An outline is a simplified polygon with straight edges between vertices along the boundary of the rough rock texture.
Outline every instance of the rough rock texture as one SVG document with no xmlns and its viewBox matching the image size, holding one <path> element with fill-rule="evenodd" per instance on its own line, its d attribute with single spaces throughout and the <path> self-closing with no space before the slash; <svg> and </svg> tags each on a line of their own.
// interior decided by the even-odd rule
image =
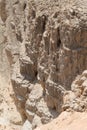
<svg viewBox="0 0 87 130">
<path fill-rule="evenodd" d="M 72 91 L 68 92 L 71 90 L 71 84 L 75 77 L 80 74 L 87 69 L 87 0 L 80 1 L 82 0 L 71 0 L 73 1 L 65 0 L 7 0 L 0 0 L 0 19 L 4 25 L 5 31 L 5 36 L 4 43 L 6 43 L 6 52 L 10 65 L 11 81 L 16 97 L 16 103 L 17 107 L 21 114 L 26 124 L 32 124 L 32 128 L 34 128 L 41 124 L 44 124 L 48 122 L 52 119 L 59 115 L 62 110 L 63 98 L 63 94 L 69 93 L 74 100 L 75 96 L 73 89 L 76 90 L 76 82 L 72 88 Z M 78 110 L 82 111 L 87 108 L 82 106 L 80 108 L 76 108 L 78 103 L 76 101 L 76 106 L 73 106 L 73 109 L 78 111 Z M 67 105 L 65 100 L 63 110 L 67 110 Z M 68 104 L 71 109 L 70 102 Z M 81 91 L 79 88 L 77 91 Z M 25 129 L 25 126 L 22 128 Z M 78 93 L 80 92 L 75 92 Z M 83 97 L 83 93 L 82 94 Z"/>
<path fill-rule="evenodd" d="M 1 38 L 0 45 L 0 130 L 20 130 L 22 123 L 22 119 L 20 114 L 17 109 L 15 104 L 14 101 L 13 96 L 14 98 L 14 94 L 10 80 L 10 69 L 9 65 L 7 61 L 8 61 L 6 57 L 5 50 L 5 44 L 2 40 Z M 0 34 L 0 39 L 1 37 L 4 38 L 3 34 L 4 34 L 3 28 L 5 27 L 3 26 L 1 26 L 0 31 L 1 31 Z"/>
<path fill-rule="evenodd" d="M 16 107 L 13 97 L 14 97 L 14 94 L 10 80 L 10 68 L 8 60 L 6 54 L 5 49 L 7 45 L 6 27 L 6 22 L 5 22 L 7 17 L 6 10 L 6 1 L 4 0 L 0 0 L 0 130 L 20 130 L 21 128 L 22 122 L 22 118 Z"/>
<path fill-rule="evenodd" d="M 20 114 L 19 114 L 15 105 L 13 97 L 14 97 L 14 92 L 13 92 L 11 84 L 7 82 L 8 83 L 4 83 L 6 82 L 6 78 L 5 80 L 4 78 L 0 76 L 0 125 L 4 125 L 5 126 L 10 125 L 10 123 L 11 123 L 15 125 L 22 125 L 22 119 Z"/>
<path fill-rule="evenodd" d="M 87 70 L 85 70 L 82 74 L 77 76 L 75 80 L 75 82 L 74 80 L 71 86 L 71 91 L 66 91 L 63 96 L 63 104 L 62 108 L 64 112 L 61 113 L 58 118 L 55 119 L 46 125 L 39 126 L 39 127 L 34 130 L 74 130 L 72 129 L 78 130 L 82 129 L 87 130 L 87 122 L 86 124 L 87 120 Z"/>
<path fill-rule="evenodd" d="M 87 70 L 85 70 L 82 74 L 81 76 L 80 74 L 72 84 L 71 87 L 71 91 L 66 92 L 64 96 L 64 101 L 63 108 L 64 110 L 68 110 L 69 111 L 74 110 L 78 112 L 82 112 L 87 110 Z"/>
<path fill-rule="evenodd" d="M 57 119 L 55 119 L 51 122 L 46 125 L 41 126 L 35 129 L 36 130 L 83 130 L 81 129 L 86 130 L 87 130 L 87 112 L 79 113 L 81 112 L 74 112 L 72 113 L 68 112 L 64 112 L 62 113 L 61 113 Z"/>
</svg>

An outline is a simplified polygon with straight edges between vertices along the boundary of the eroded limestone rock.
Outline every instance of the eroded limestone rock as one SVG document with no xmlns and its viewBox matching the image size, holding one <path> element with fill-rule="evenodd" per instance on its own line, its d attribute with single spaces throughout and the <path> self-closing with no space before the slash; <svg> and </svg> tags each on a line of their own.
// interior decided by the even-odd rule
<svg viewBox="0 0 87 130">
<path fill-rule="evenodd" d="M 6 9 L 4 3 L 4 9 L 3 13 L 5 11 L 4 15 L 1 14 L 1 19 L 3 19 L 6 25 L 6 39 L 7 43 L 6 52 L 10 63 L 11 73 L 11 80 L 15 94 L 17 98 L 17 106 L 23 116 L 29 120 L 33 128 L 39 124 L 38 122 L 42 123 L 46 123 L 57 116 L 62 110 L 63 98 L 63 94 L 66 93 L 66 99 L 69 103 L 65 103 L 65 107 L 64 110 L 70 107 L 70 104 L 77 111 L 80 105 L 79 111 L 83 110 L 84 105 L 81 101 L 79 106 L 79 97 L 82 93 L 82 101 L 86 93 L 86 85 L 85 76 L 83 76 L 79 83 L 85 87 L 84 91 L 78 88 L 79 85 L 75 83 L 75 88 L 73 92 L 73 86 L 71 91 L 71 84 L 75 77 L 80 74 L 87 69 L 87 12 L 87 4 L 86 0 L 80 1 L 82 0 L 71 0 L 73 1 L 64 0 L 58 1 L 60 0 L 37 0 L 39 1 L 33 0 L 5 0 L 6 4 Z M 67 99 L 69 95 L 69 102 Z M 75 97 L 77 101 L 74 102 Z M 71 101 L 74 101 L 73 105 Z M 2 5 L 3 4 L 2 0 L 1 1 Z M 36 123 L 36 118 L 38 120 Z"/>
<path fill-rule="evenodd" d="M 86 111 L 87 109 L 87 96 L 86 98 L 87 94 L 87 70 L 85 70 L 82 74 L 81 76 L 80 74 L 72 84 L 71 87 L 71 91 L 67 92 L 65 96 L 64 97 L 64 102 L 63 109 L 66 110 L 74 110 L 78 112 L 78 111 L 81 112 Z"/>
</svg>

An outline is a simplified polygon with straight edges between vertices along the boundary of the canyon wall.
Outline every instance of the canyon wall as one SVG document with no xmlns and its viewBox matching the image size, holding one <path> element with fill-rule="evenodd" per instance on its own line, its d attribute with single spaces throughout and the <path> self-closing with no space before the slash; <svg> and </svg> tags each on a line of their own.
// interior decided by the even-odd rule
<svg viewBox="0 0 87 130">
<path fill-rule="evenodd" d="M 41 124 L 44 124 L 48 122 L 59 115 L 62 111 L 67 109 L 66 101 L 64 106 L 62 108 L 63 102 L 63 94 L 67 95 L 67 91 L 69 92 L 71 89 L 71 84 L 73 80 L 85 70 L 87 69 L 87 10 L 87 4 L 86 0 L 80 1 L 82 0 L 74 0 L 70 1 L 66 0 L 37 0 L 0 0 L 0 21 L 2 21 L 4 30 L 5 30 L 5 34 L 4 39 L 2 38 L 4 42 L 5 48 L 5 52 L 8 58 L 9 64 L 6 64 L 6 71 L 9 71 L 11 81 L 16 98 L 16 105 L 24 120 L 26 119 L 25 124 L 29 124 L 30 129 L 34 128 Z M 70 105 L 68 102 L 68 106 Z M 24 125 L 23 130 L 25 126 Z"/>
</svg>

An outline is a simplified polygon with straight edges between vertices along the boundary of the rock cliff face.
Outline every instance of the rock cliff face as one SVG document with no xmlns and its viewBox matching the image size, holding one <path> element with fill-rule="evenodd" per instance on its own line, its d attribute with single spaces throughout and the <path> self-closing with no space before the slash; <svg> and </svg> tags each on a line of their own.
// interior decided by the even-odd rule
<svg viewBox="0 0 87 130">
<path fill-rule="evenodd" d="M 76 80 L 72 83 L 71 87 L 71 91 L 67 91 L 64 96 L 63 109 L 65 110 L 72 111 L 73 110 L 79 112 L 83 112 L 87 110 L 87 70 L 83 72 L 82 75 L 77 76 Z"/>
<path fill-rule="evenodd" d="M 8 59 L 10 66 L 11 80 L 12 84 L 16 97 L 16 104 L 24 120 L 26 120 L 25 124 L 29 124 L 31 129 L 36 127 L 41 124 L 45 124 L 54 118 L 58 116 L 61 111 L 71 107 L 71 102 L 66 103 L 66 93 L 70 94 L 75 95 L 72 91 L 77 90 L 77 83 L 74 83 L 74 87 L 71 87 L 71 84 L 75 77 L 80 74 L 87 69 L 87 10 L 87 4 L 86 0 L 80 1 L 82 0 L 75 0 L 70 1 L 66 0 L 37 0 L 0 0 L 0 21 L 2 22 L 5 29 L 5 37 L 4 41 L 6 48 L 5 48 Z M 82 106 L 80 109 L 83 111 L 85 107 Z M 65 93 L 64 102 L 63 106 L 63 96 Z M 79 110 L 79 108 L 71 108 L 73 109 Z M 24 130 L 26 125 L 24 125 L 23 130 Z"/>
<path fill-rule="evenodd" d="M 86 130 L 87 128 L 87 123 L 86 125 L 87 119 L 87 70 L 85 70 L 82 74 L 77 76 L 74 82 L 72 82 L 71 88 L 71 92 L 70 90 L 65 92 L 65 94 L 63 96 L 63 104 L 62 109 L 63 107 L 63 112 L 59 115 L 60 116 L 49 123 L 45 125 L 40 126 L 34 130 L 63 130 L 67 129 L 71 130 L 75 129 L 76 130 L 82 129 Z"/>
<path fill-rule="evenodd" d="M 22 118 L 19 112 L 18 112 L 14 102 L 14 99 L 11 97 L 14 97 L 14 94 L 10 80 L 10 67 L 6 54 L 5 49 L 7 45 L 7 41 L 6 28 L 7 28 L 6 25 L 7 14 L 6 7 L 6 1 L 0 0 L 0 130 L 10 130 L 14 129 L 15 130 L 15 129 L 20 130 L 22 122 Z"/>
</svg>

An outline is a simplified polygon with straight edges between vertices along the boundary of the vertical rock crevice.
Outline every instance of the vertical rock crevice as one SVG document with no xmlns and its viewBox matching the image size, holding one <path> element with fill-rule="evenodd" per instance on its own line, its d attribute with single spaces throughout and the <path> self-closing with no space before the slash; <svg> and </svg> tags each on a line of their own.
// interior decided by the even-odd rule
<svg viewBox="0 0 87 130">
<path fill-rule="evenodd" d="M 87 32 L 85 28 L 87 27 L 86 22 L 85 23 L 87 17 L 84 11 L 80 10 L 76 4 L 76 10 L 72 4 L 69 6 L 66 4 L 67 2 L 61 0 L 61 3 L 54 1 L 50 2 L 47 0 L 43 1 L 41 0 L 35 1 L 31 0 L 15 1 L 14 2 L 10 1 L 8 3 L 8 17 L 6 21 L 7 41 L 7 54 L 10 62 L 11 68 L 11 79 L 12 83 L 19 106 L 19 109 L 23 110 L 27 117 L 27 122 L 32 125 L 32 128 L 34 128 L 40 124 L 44 124 L 48 122 L 60 114 L 62 110 L 63 99 L 63 95 L 62 91 L 71 90 L 71 84 L 75 77 L 79 74 L 85 69 L 87 69 L 87 49 L 86 51 Z M 75 12 L 77 13 L 72 13 L 72 7 Z M 59 4 L 61 4 L 61 8 L 60 10 Z M 5 22 L 4 16 L 2 16 L 2 17 Z"/>
</svg>

